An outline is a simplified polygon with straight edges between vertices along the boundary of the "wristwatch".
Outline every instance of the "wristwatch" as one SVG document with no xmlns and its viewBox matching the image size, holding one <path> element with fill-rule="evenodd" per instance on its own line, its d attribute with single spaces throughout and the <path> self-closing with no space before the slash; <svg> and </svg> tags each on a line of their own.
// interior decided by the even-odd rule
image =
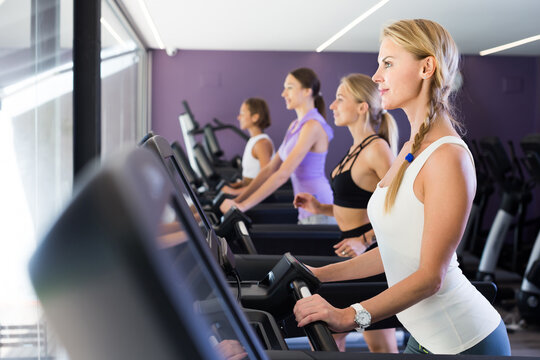
<svg viewBox="0 0 540 360">
<path fill-rule="evenodd" d="M 363 332 L 365 329 L 371 325 L 371 315 L 360 303 L 356 303 L 351 305 L 351 306 L 355 311 L 356 312 L 354 320 L 355 322 L 358 326 L 358 327 L 354 329 L 359 332 Z"/>
</svg>

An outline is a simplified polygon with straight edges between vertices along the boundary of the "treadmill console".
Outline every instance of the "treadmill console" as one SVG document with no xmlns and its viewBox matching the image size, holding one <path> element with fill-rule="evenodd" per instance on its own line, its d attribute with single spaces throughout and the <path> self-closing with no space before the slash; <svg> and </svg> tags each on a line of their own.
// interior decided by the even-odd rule
<svg viewBox="0 0 540 360">
<path fill-rule="evenodd" d="M 278 318 L 282 318 L 290 314 L 295 303 L 295 299 L 292 293 L 293 291 L 292 283 L 298 280 L 303 281 L 311 293 L 315 293 L 319 288 L 321 283 L 317 277 L 303 264 L 290 253 L 286 253 L 267 275 L 260 282 L 250 285 L 246 284 L 242 289 L 241 302 L 246 307 L 254 307 L 268 311 Z"/>
</svg>

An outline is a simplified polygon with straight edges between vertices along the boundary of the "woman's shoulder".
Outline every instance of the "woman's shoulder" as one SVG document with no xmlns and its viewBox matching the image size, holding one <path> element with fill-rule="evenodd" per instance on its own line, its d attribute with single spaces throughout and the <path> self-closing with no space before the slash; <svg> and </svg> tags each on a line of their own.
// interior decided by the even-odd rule
<svg viewBox="0 0 540 360">
<path fill-rule="evenodd" d="M 376 161 L 382 157 L 386 158 L 389 156 L 393 156 L 390 146 L 385 139 L 381 137 L 378 137 L 371 141 L 369 145 L 365 147 L 362 151 L 364 153 L 364 157 L 369 161 Z"/>
<path fill-rule="evenodd" d="M 455 137 L 455 139 L 445 139 L 436 145 L 438 146 L 433 150 L 428 159 L 428 161 L 432 161 L 443 164 L 458 161 L 466 160 L 470 159 L 469 151 L 464 142 L 459 138 Z"/>
<path fill-rule="evenodd" d="M 259 136 L 254 145 L 254 148 L 265 148 L 269 147 L 271 148 L 273 147 L 273 143 L 271 139 L 268 135 L 264 134 L 260 134 L 266 136 Z"/>
<path fill-rule="evenodd" d="M 305 120 L 305 121 L 302 125 L 300 131 L 303 132 L 313 132 L 324 131 L 323 126 L 319 120 L 312 118 L 310 118 Z"/>
<path fill-rule="evenodd" d="M 445 139 L 451 141 L 441 141 L 438 145 L 429 155 L 423 167 L 426 174 L 431 177 L 444 177 L 462 174 L 463 172 L 474 171 L 474 165 L 472 161 L 470 153 L 463 141 L 457 141 L 454 139 Z"/>
</svg>

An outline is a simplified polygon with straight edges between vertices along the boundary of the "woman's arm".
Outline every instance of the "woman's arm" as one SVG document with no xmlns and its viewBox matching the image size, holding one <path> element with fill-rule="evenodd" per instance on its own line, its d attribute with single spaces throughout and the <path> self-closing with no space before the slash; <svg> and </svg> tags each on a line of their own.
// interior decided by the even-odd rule
<svg viewBox="0 0 540 360">
<path fill-rule="evenodd" d="M 329 216 L 334 216 L 333 211 L 333 204 L 323 204 L 318 201 L 312 194 L 306 193 L 297 193 L 293 201 L 293 205 L 297 208 L 300 207 L 313 214 L 321 214 Z"/>
<path fill-rule="evenodd" d="M 419 267 L 415 272 L 376 296 L 361 303 L 370 313 L 374 322 L 387 318 L 437 293 L 444 280 L 448 266 L 463 233 L 474 195 L 476 184 L 474 170 L 468 154 L 464 149 L 453 146 L 444 145 L 432 154 L 415 180 L 414 188 L 415 194 L 424 204 L 424 223 Z M 318 320 L 330 320 L 334 328 L 342 329 L 347 326 L 352 326 L 350 317 L 351 309 L 336 309 L 327 304 L 324 299 L 318 297 L 308 302 L 310 303 L 304 308 L 301 302 L 295 306 L 295 313 L 300 320 L 299 326 Z M 445 221 L 441 221 L 440 214 L 445 214 Z M 361 256 L 349 261 L 362 258 Z"/>
<path fill-rule="evenodd" d="M 257 176 L 250 183 L 236 199 L 238 202 L 242 201 L 250 196 L 254 192 L 270 177 L 272 173 L 276 172 L 280 168 L 282 161 L 277 153 L 268 164 L 263 168 L 261 170 Z"/>
<path fill-rule="evenodd" d="M 352 280 L 364 278 L 380 274 L 384 272 L 384 270 L 378 247 L 346 261 L 335 263 L 318 268 L 309 267 L 312 271 L 321 282 L 331 282 Z"/>
<path fill-rule="evenodd" d="M 243 193 L 241 199 L 235 200 L 240 210 L 244 211 L 248 210 L 262 201 L 288 180 L 290 176 L 302 161 L 306 155 L 312 148 L 318 139 L 326 135 L 321 125 L 315 120 L 308 120 L 300 131 L 299 137 L 297 142 L 288 156 L 283 162 L 277 171 L 269 176 L 259 187 L 255 187 L 256 189 L 249 197 L 245 198 Z M 279 157 L 278 153 L 274 158 Z"/>
</svg>

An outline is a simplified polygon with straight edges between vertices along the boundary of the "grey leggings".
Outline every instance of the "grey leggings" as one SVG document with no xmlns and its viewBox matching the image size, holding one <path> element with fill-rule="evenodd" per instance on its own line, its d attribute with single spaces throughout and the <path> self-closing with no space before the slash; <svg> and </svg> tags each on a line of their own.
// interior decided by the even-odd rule
<svg viewBox="0 0 540 360">
<path fill-rule="evenodd" d="M 305 218 L 301 219 L 299 219 L 298 224 L 306 225 L 315 224 L 337 224 L 337 223 L 334 217 L 320 214 L 316 214 L 318 215 L 311 215 Z"/>
<path fill-rule="evenodd" d="M 472 347 L 459 354 L 477 355 L 510 356 L 511 354 L 511 349 L 505 325 L 503 321 L 501 320 L 500 324 L 493 332 L 480 342 Z M 410 337 L 404 353 L 421 354 L 431 354 L 431 352 L 422 346 L 411 336 Z"/>
</svg>

